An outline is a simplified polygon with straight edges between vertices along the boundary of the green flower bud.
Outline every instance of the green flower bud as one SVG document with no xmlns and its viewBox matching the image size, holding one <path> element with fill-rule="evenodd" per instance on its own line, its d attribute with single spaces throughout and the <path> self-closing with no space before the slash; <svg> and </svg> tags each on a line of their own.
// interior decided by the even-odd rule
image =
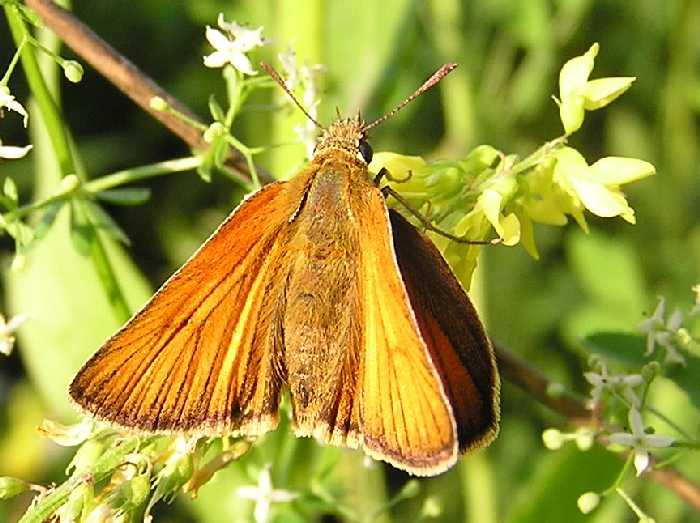
<svg viewBox="0 0 700 523">
<path fill-rule="evenodd" d="M 150 108 L 156 111 L 166 111 L 169 107 L 167 102 L 163 98 L 159 96 L 155 96 L 150 99 L 149 104 Z"/>
<path fill-rule="evenodd" d="M 556 382 L 550 382 L 547 387 L 546 391 L 547 395 L 554 398 L 563 396 L 565 394 L 566 390 L 563 384 Z"/>
<path fill-rule="evenodd" d="M 659 363 L 655 361 L 652 361 L 643 366 L 641 370 L 641 374 L 645 382 L 648 382 L 652 379 L 661 371 L 661 367 Z"/>
<path fill-rule="evenodd" d="M 71 82 L 76 83 L 80 82 L 84 74 L 84 70 L 82 66 L 79 62 L 72 60 L 65 60 L 62 65 L 64 76 Z"/>
<path fill-rule="evenodd" d="M 412 498 L 419 494 L 420 490 L 420 483 L 416 480 L 409 480 L 402 488 L 397 496 L 403 499 Z"/>
<path fill-rule="evenodd" d="M 20 479 L 7 476 L 0 477 L 0 499 L 9 499 L 29 489 L 29 484 L 26 482 Z"/>
<path fill-rule="evenodd" d="M 583 514 L 587 514 L 593 511 L 599 504 L 601 499 L 600 495 L 594 492 L 586 492 L 579 497 L 577 501 L 578 508 Z"/>
<path fill-rule="evenodd" d="M 223 135 L 226 131 L 225 126 L 219 122 L 214 122 L 205 130 L 203 134 L 203 138 L 206 143 L 212 143 L 219 137 Z"/>
<path fill-rule="evenodd" d="M 423 505 L 421 509 L 421 514 L 422 518 L 435 518 L 439 517 L 442 513 L 442 505 L 439 499 L 435 496 L 428 496 L 424 501 Z"/>
<path fill-rule="evenodd" d="M 565 441 L 565 436 L 557 429 L 551 428 L 545 430 L 542 434 L 542 440 L 546 448 L 552 450 L 556 450 L 560 449 Z"/>
<path fill-rule="evenodd" d="M 66 193 L 71 192 L 76 189 L 80 186 L 80 179 L 74 174 L 69 174 L 61 180 L 59 188 L 59 192 Z"/>
<path fill-rule="evenodd" d="M 69 474 L 72 469 L 77 473 L 81 473 L 89 470 L 96 462 L 102 454 L 104 450 L 104 444 L 98 440 L 92 439 L 85 442 L 77 451 L 67 468 L 66 473 Z"/>
</svg>

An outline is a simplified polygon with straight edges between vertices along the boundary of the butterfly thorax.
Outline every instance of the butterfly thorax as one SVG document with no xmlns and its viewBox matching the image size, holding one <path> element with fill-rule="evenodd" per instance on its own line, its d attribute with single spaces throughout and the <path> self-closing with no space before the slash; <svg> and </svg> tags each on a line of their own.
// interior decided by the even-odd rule
<svg viewBox="0 0 700 523">
<path fill-rule="evenodd" d="M 322 163 L 328 158 L 350 158 L 357 161 L 360 167 L 365 167 L 367 163 L 362 156 L 359 151 L 360 142 L 365 139 L 364 124 L 359 117 L 339 120 L 332 123 L 323 133 L 315 149 L 314 153 L 313 162 Z"/>
</svg>

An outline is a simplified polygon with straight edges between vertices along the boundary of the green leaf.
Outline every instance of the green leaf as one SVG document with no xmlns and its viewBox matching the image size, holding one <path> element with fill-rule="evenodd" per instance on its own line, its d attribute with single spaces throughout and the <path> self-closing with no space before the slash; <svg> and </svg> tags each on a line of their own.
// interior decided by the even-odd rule
<svg viewBox="0 0 700 523">
<path fill-rule="evenodd" d="M 90 252 L 92 244 L 94 240 L 94 230 L 81 206 L 81 202 L 75 200 L 70 202 L 70 237 L 77 252 L 84 256 L 88 256 Z"/>
<path fill-rule="evenodd" d="M 64 201 L 57 201 L 48 205 L 45 210 L 44 213 L 37 224 L 34 231 L 34 239 L 38 240 L 43 238 L 54 223 L 58 214 L 63 207 L 65 203 Z"/>
<path fill-rule="evenodd" d="M 223 110 L 217 100 L 214 94 L 210 95 L 208 104 L 210 113 L 212 117 L 215 121 L 221 122 L 225 122 L 226 118 L 225 119 L 225 114 Z"/>
<path fill-rule="evenodd" d="M 640 368 L 651 360 L 644 357 L 646 346 L 645 336 L 616 332 L 599 332 L 584 338 L 582 344 L 587 351 L 612 359 L 631 368 Z M 700 358 L 688 352 L 683 352 L 687 365 L 674 365 L 666 367 L 665 377 L 672 381 L 685 393 L 696 408 L 700 408 L 700 364 Z M 657 353 L 664 349 L 657 348 Z"/>
<path fill-rule="evenodd" d="M 3 189 L 3 192 L 6 197 L 16 204 L 18 201 L 18 192 L 17 187 L 13 179 L 9 176 L 5 178 Z"/>
<path fill-rule="evenodd" d="M 98 205 L 92 202 L 85 202 L 85 208 L 91 223 L 96 228 L 105 232 L 112 238 L 125 245 L 130 245 L 130 241 L 128 237 L 121 227 L 117 224 L 111 216 Z"/>
<path fill-rule="evenodd" d="M 109 189 L 96 193 L 96 197 L 101 200 L 118 205 L 140 205 L 146 203 L 150 198 L 151 194 L 151 190 L 147 188 L 123 188 L 119 189 Z"/>
</svg>

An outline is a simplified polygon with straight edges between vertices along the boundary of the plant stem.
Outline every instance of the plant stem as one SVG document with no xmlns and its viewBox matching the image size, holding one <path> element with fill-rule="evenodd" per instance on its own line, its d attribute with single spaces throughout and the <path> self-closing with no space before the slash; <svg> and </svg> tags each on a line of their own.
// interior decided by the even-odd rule
<svg viewBox="0 0 700 523">
<path fill-rule="evenodd" d="M 25 45 L 22 49 L 20 56 L 27 80 L 33 96 L 39 107 L 61 171 L 61 176 L 65 176 L 76 171 L 65 130 L 61 113 L 45 82 L 37 61 L 34 47 Z M 30 36 L 18 7 L 11 4 L 5 4 L 4 9 L 13 38 L 18 47 Z"/>
</svg>

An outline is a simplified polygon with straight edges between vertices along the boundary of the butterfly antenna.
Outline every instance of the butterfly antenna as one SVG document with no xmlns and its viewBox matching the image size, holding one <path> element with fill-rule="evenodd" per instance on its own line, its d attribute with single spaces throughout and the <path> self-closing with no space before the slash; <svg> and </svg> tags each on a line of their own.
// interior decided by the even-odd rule
<svg viewBox="0 0 700 523">
<path fill-rule="evenodd" d="M 429 78 L 412 94 L 399 104 L 392 110 L 383 116 L 377 119 L 371 123 L 363 127 L 363 131 L 366 131 L 379 125 L 389 118 L 396 114 L 400 110 L 419 96 L 428 90 L 441 80 L 448 74 L 457 67 L 458 64 L 454 63 L 449 63 L 444 65 L 439 69 Z"/>
<path fill-rule="evenodd" d="M 295 104 L 309 120 L 313 122 L 320 130 L 325 128 L 317 122 L 301 104 L 287 86 L 277 71 L 270 65 L 261 61 L 260 65 L 275 82 L 285 91 Z"/>
</svg>

